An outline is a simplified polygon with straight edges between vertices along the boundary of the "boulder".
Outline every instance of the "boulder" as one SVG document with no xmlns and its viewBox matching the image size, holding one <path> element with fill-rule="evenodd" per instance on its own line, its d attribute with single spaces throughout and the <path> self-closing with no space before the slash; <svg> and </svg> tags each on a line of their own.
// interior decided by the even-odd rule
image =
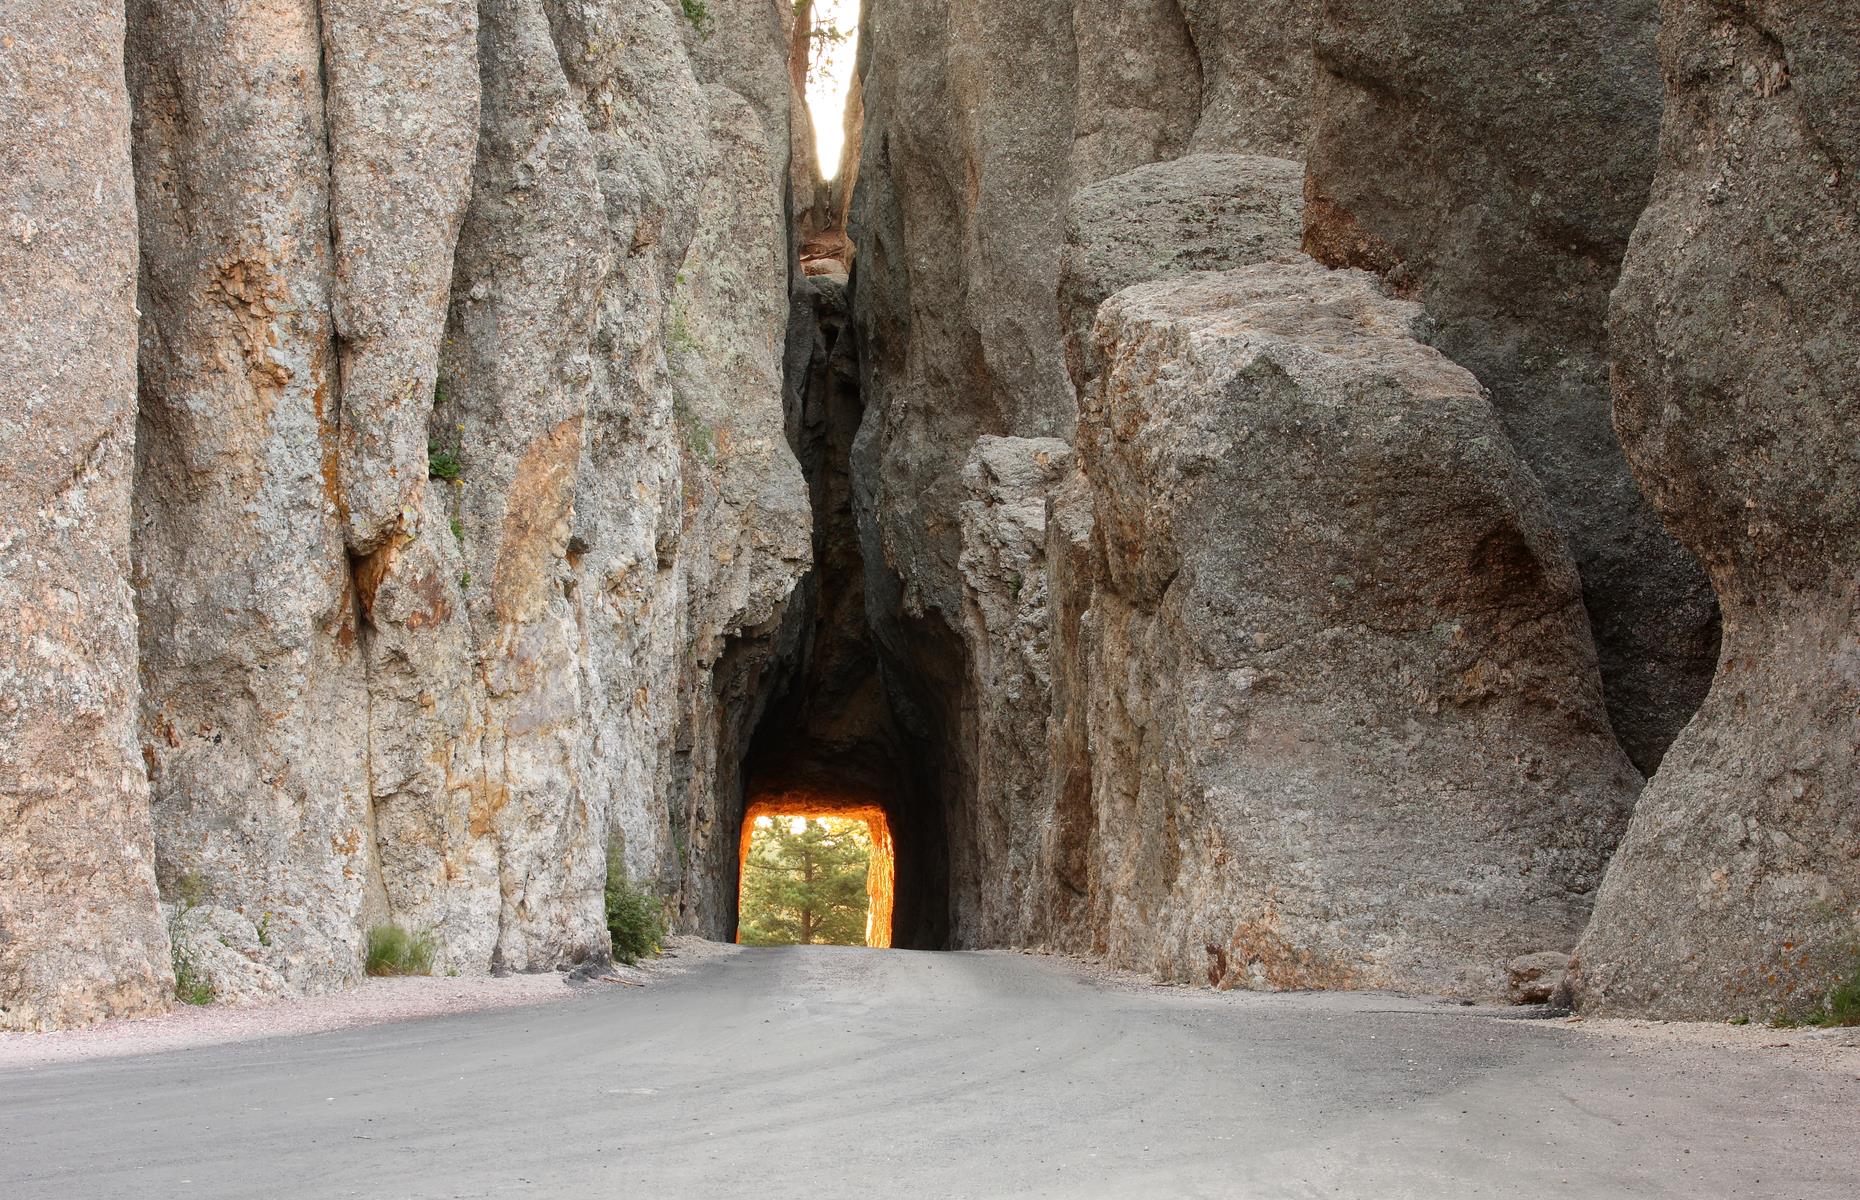
<svg viewBox="0 0 1860 1200">
<path fill-rule="evenodd" d="M 213 905 L 191 905 L 180 901 L 162 906 L 168 922 L 180 997 L 191 1004 L 256 1004 L 292 994 L 294 987 L 268 951 L 283 931 L 274 927 L 275 915 L 264 913 L 255 921 L 238 912 Z"/>
<path fill-rule="evenodd" d="M 1542 1004 L 1550 1002 L 1564 983 L 1570 959 L 1568 952 L 1542 951 L 1515 958 L 1508 966 L 1508 999 L 1515 1004 Z"/>
<path fill-rule="evenodd" d="M 1077 456 L 1095 508 L 1096 590 L 1089 622 L 1089 724 L 1103 947 L 1115 963 L 1230 988 L 1390 987 L 1467 996 L 1502 997 L 1514 957 L 1575 941 L 1641 781 L 1610 732 L 1575 568 L 1538 485 L 1504 434 L 1478 381 L 1421 339 L 1427 323 L 1420 306 L 1386 297 L 1372 275 L 1301 262 L 1268 264 L 1129 287 L 1101 306 L 1093 338 L 1104 372 L 1082 397 Z"/>
</svg>

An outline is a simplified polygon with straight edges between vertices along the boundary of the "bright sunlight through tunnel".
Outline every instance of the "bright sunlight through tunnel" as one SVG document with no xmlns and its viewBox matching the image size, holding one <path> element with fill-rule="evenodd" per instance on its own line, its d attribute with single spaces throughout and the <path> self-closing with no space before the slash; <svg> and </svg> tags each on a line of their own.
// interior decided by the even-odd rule
<svg viewBox="0 0 1860 1200">
<path fill-rule="evenodd" d="M 807 792 L 788 792 L 753 800 L 746 812 L 740 837 L 738 941 L 744 944 L 841 944 L 888 948 L 891 944 L 895 871 L 894 848 L 889 822 L 882 808 L 873 804 Z"/>
</svg>

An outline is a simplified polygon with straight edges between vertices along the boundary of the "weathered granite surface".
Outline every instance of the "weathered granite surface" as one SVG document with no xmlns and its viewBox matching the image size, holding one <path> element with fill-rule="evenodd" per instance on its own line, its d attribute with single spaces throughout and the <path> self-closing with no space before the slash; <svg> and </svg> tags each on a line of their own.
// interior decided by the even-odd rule
<svg viewBox="0 0 1860 1200">
<path fill-rule="evenodd" d="M 1507 433 L 1542 483 L 1579 566 L 1615 727 L 1634 761 L 1648 773 L 1702 699 L 1716 654 L 1716 625 L 1710 589 L 1692 556 L 1669 535 L 1635 486 L 1610 425 L 1605 322 L 1609 295 L 1651 178 L 1661 105 L 1654 45 L 1658 0 L 1585 0 L 1556 4 L 1471 4 L 1455 0 L 1326 0 L 1316 25 L 1306 217 L 1306 249 L 1326 264 L 1382 272 L 1400 294 L 1419 300 L 1436 322 L 1431 341 L 1488 387 Z"/>
<path fill-rule="evenodd" d="M 1670 0 L 1661 7 L 1666 110 L 1652 200 L 1636 231 L 1611 312 L 1616 425 L 1638 479 L 1670 528 L 1707 565 L 1724 614 L 1724 643 L 1710 694 L 1645 791 L 1580 948 L 1573 993 L 1585 1012 L 1683 1018 L 1803 1016 L 1860 968 L 1860 472 L 1860 191 L 1852 171 L 1860 158 L 1860 6 L 1845 0 L 1801 4 Z"/>
<path fill-rule="evenodd" d="M 168 939 L 156 909 L 148 789 L 135 739 L 136 652 L 129 563 L 129 516 L 135 403 L 136 225 L 122 52 L 124 20 L 121 4 L 25 0 L 9 6 L 0 42 L 0 306 L 0 581 L 0 1030 L 43 1029 L 161 1011 L 172 996 Z"/>
<path fill-rule="evenodd" d="M 179 965 L 227 1002 L 352 984 L 369 927 L 388 920 L 433 936 L 439 970 L 547 970 L 603 954 L 602 885 L 617 871 L 661 897 L 677 927 L 727 938 L 747 795 L 878 807 L 895 839 L 897 945 L 1051 945 L 1218 987 L 1390 986 L 1532 1001 L 1559 989 L 1592 1011 L 1711 1017 L 1807 1013 L 1860 954 L 1855 516 L 1855 78 L 1860 16 L 1848 0 L 1588 0 L 1548 7 L 1409 0 L 869 1 L 840 180 L 823 183 L 795 99 L 811 13 L 776 0 L 278 0 L 88 8 L 26 0 L 0 39 L 0 302 L 13 335 L 0 348 L 0 497 L 0 996 L 0 1028 L 60 1026 L 165 1006 Z M 1563 971 L 1625 827 L 1580 954 Z M 1661 766 L 1628 828 L 1640 773 Z"/>
<path fill-rule="evenodd" d="M 936 788 L 954 812 L 997 802 L 976 796 L 973 712 L 992 702 L 971 692 L 976 679 L 965 648 L 962 507 L 972 499 L 963 474 L 980 437 L 1071 438 L 1077 407 L 1066 368 L 1060 294 L 1064 242 L 1072 199 L 1090 185 L 1187 152 L 1296 156 L 1301 152 L 1308 110 L 1308 70 L 1268 47 L 1299 43 L 1318 7 L 1309 0 L 1249 6 L 1049 0 L 1011 7 L 970 0 L 875 0 L 865 8 L 861 54 L 862 152 L 850 226 L 858 251 L 852 303 L 866 413 L 853 460 L 871 623 L 906 730 L 939 747 Z M 982 936 L 958 918 L 952 935 L 960 945 Z M 950 911 L 978 915 L 984 908 L 958 895 Z"/>
<path fill-rule="evenodd" d="M 687 926 L 728 932 L 704 864 L 734 849 L 733 784 L 745 719 L 713 675 L 739 636 L 774 623 L 808 556 L 806 497 L 782 433 L 781 363 L 790 251 L 783 196 L 789 139 L 784 7 L 764 0 L 717 3 L 702 32 L 673 7 L 637 0 L 557 9 L 529 0 L 203 10 L 142 4 L 132 33 L 144 234 L 143 450 L 138 491 L 146 740 L 155 785 L 158 853 L 169 889 L 197 881 L 210 908 L 268 928 L 253 957 L 285 991 L 339 986 L 358 976 L 361 932 L 386 919 L 435 935 L 441 970 L 544 969 L 601 952 L 608 861 L 664 894 Z M 728 668 L 752 694 L 756 651 L 750 646 Z"/>
<path fill-rule="evenodd" d="M 1082 396 L 1078 456 L 1094 504 L 1096 570 L 1086 702 L 1098 851 L 1095 936 L 1113 962 L 1226 987 L 1394 987 L 1469 996 L 1503 996 L 1513 958 L 1573 947 L 1640 782 L 1609 729 L 1576 572 L 1541 493 L 1471 375 L 1426 344 L 1420 307 L 1383 296 L 1373 276 L 1304 262 L 1267 264 L 1126 288 L 1102 306 L 1093 334 L 1104 372 Z"/>
<path fill-rule="evenodd" d="M 1081 188 L 1070 200 L 1058 290 L 1067 366 L 1075 386 L 1084 387 L 1098 372 L 1091 358 L 1091 329 L 1099 304 L 1127 285 L 1198 271 L 1228 269 L 1277 258 L 1298 258 L 1302 233 L 1304 165 L 1287 159 L 1227 154 L 1195 154 L 1137 168 Z"/>
</svg>

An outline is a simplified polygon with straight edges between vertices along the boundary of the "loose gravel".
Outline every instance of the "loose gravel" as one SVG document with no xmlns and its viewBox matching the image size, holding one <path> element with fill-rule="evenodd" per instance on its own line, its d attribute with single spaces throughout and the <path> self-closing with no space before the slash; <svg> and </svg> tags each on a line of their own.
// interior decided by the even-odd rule
<svg viewBox="0 0 1860 1200">
<path fill-rule="evenodd" d="M 331 1031 L 473 1011 L 499 1009 L 556 1002 L 573 996 L 580 987 L 612 985 L 649 986 L 654 980 L 682 974 L 703 961 L 737 952 L 738 947 L 687 937 L 673 937 L 662 956 L 635 967 L 616 966 L 611 974 L 572 984 L 565 974 L 440 977 L 367 978 L 356 990 L 247 1005 L 178 1006 L 158 1018 L 108 1020 L 86 1028 L 46 1033 L 0 1033 L 0 1070 L 30 1068 L 64 1062 L 117 1057 Z"/>
</svg>

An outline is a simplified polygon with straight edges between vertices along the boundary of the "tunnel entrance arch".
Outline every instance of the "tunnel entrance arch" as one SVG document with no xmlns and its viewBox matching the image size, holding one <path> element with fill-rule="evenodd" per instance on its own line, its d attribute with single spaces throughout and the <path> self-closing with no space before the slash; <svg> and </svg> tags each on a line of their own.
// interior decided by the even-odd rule
<svg viewBox="0 0 1860 1200">
<path fill-rule="evenodd" d="M 866 873 L 867 909 L 865 944 L 870 947 L 889 948 L 892 944 L 896 887 L 896 852 L 891 820 L 884 805 L 873 797 L 852 793 L 840 793 L 804 788 L 760 792 L 748 799 L 739 834 L 738 878 L 738 927 L 736 940 L 741 941 L 742 894 L 747 878 L 751 843 L 760 818 L 808 819 L 830 818 L 864 824 L 872 845 Z"/>
</svg>

